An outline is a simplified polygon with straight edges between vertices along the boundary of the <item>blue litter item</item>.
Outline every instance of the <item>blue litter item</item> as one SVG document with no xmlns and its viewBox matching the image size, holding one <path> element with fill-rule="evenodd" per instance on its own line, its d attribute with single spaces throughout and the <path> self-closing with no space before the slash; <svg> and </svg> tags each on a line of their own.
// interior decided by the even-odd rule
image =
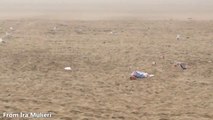
<svg viewBox="0 0 213 120">
<path fill-rule="evenodd" d="M 131 76 L 133 76 L 137 78 L 146 78 L 148 75 L 148 73 L 143 72 L 139 71 L 136 71 L 132 72 Z"/>
</svg>

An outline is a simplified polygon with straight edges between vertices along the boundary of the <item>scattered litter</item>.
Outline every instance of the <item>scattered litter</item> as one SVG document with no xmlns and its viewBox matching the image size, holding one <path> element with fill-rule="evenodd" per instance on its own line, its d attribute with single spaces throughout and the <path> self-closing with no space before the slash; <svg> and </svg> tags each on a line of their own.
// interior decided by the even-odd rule
<svg viewBox="0 0 213 120">
<path fill-rule="evenodd" d="M 65 70 L 69 71 L 73 69 L 70 67 L 65 67 L 64 70 Z"/>
<path fill-rule="evenodd" d="M 154 75 L 152 74 L 150 74 L 149 77 L 154 77 Z"/>
<path fill-rule="evenodd" d="M 154 61 L 153 60 L 152 65 L 156 65 L 156 62 Z"/>
<path fill-rule="evenodd" d="M 181 63 L 180 66 L 183 70 L 186 70 L 187 69 L 187 65 L 183 63 Z"/>
<path fill-rule="evenodd" d="M 119 33 L 111 31 L 108 33 L 111 35 L 117 35 Z"/>
<path fill-rule="evenodd" d="M 162 55 L 162 56 L 159 57 L 162 59 L 166 58 Z"/>
<path fill-rule="evenodd" d="M 176 40 L 179 40 L 180 39 L 180 35 L 178 34 L 177 33 Z"/>
<path fill-rule="evenodd" d="M 131 73 L 130 80 L 143 79 L 144 78 L 153 77 L 154 75 L 146 73 L 147 72 L 135 71 Z"/>
<path fill-rule="evenodd" d="M 54 28 L 53 26 L 53 30 L 55 33 L 57 29 L 56 25 Z"/>
<path fill-rule="evenodd" d="M 3 41 L 2 37 L 1 39 L 0 37 L 0 43 L 4 42 Z"/>
<path fill-rule="evenodd" d="M 10 30 L 14 30 L 14 28 L 12 27 L 10 27 Z"/>
<path fill-rule="evenodd" d="M 175 67 L 179 67 L 183 69 L 184 70 L 185 70 L 189 67 L 188 66 L 186 63 L 180 62 L 175 62 L 174 65 Z"/>
<path fill-rule="evenodd" d="M 6 43 L 1 37 L 0 40 L 0 45 L 2 43 Z"/>
</svg>

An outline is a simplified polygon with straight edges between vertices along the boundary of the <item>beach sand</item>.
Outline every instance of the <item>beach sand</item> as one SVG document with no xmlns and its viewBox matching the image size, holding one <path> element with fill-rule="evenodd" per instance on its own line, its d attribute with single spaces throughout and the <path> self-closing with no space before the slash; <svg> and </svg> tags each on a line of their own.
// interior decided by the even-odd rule
<svg viewBox="0 0 213 120">
<path fill-rule="evenodd" d="M 19 0 L 18 2 L 14 0 L 1 0 L 0 15 L 0 61 L 0 120 L 27 120 L 31 118 L 24 118 L 19 116 L 14 118 L 3 117 L 4 114 L 37 113 L 51 113 L 51 118 L 38 118 L 35 120 L 213 120 L 213 114 L 213 18 L 212 9 L 213 2 L 210 0 L 201 1 L 197 0 L 180 0 L 171 2 L 171 0 L 148 0 L 138 1 L 118 0 L 114 1 L 94 0 L 87 1 L 57 0 L 52 1 L 48 0 Z M 154 77 L 138 80 L 130 80 L 129 78 L 131 73 L 136 70 L 151 73 Z M 180 66 L 174 67 L 175 63 L 182 62 L 186 64 L 186 70 L 182 70 Z"/>
<path fill-rule="evenodd" d="M 20 112 L 51 112 L 52 116 L 51 120 L 213 120 L 213 72 L 212 74 L 213 66 L 213 37 L 212 33 L 213 29 L 213 21 L 177 20 L 95 20 L 91 21 L 65 20 L 25 19 L 18 19 L 8 20 L 2 19 L 0 22 L 0 36 L 4 36 L 5 32 L 9 32 L 11 35 L 5 38 L 6 43 L 0 43 L 0 83 L 0 104 L 0 113 L 7 112 L 19 113 Z M 135 70 L 144 71 L 155 75 L 154 77 L 137 81 L 129 81 L 130 73 Z M 184 62 L 188 64 L 189 68 L 185 70 L 172 66 L 175 61 Z M 72 71 L 65 71 L 63 67 L 71 67 Z M 181 36 L 180 40 L 176 40 L 177 33 Z M 3 118 L 1 115 L 1 120 L 9 120 L 9 118 Z M 24 118 L 12 118 L 19 120 L 24 120 Z M 154 60 L 157 65 L 151 65 Z M 8 29 L 13 26 L 13 30 Z"/>
</svg>

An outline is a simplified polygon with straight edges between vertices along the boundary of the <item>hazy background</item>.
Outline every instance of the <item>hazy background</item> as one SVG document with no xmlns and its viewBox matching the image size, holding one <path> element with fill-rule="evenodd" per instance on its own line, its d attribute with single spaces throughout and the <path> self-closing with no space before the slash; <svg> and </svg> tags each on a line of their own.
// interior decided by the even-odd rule
<svg viewBox="0 0 213 120">
<path fill-rule="evenodd" d="M 185 19 L 189 18 L 200 19 L 213 19 L 213 0 L 0 0 L 0 18 L 10 18 L 35 17 L 52 18 L 75 19 L 89 19 L 122 18 L 133 18 L 156 19 Z"/>
</svg>

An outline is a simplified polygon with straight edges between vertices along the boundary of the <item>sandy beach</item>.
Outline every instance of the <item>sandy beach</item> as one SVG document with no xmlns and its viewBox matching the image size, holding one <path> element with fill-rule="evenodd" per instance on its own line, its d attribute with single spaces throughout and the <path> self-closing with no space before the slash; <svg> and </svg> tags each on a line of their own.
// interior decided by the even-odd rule
<svg viewBox="0 0 213 120">
<path fill-rule="evenodd" d="M 144 21 L 89 21 L 23 20 L 0 20 L 0 35 L 3 36 L 7 30 L 11 35 L 5 39 L 6 43 L 0 43 L 0 71 L 1 89 L 0 100 L 1 104 L 0 109 L 0 113 L 7 112 L 52 112 L 54 120 L 142 120 L 210 120 L 213 118 L 212 93 L 213 88 L 212 73 L 213 68 L 212 63 L 213 58 L 212 35 L 213 21 L 207 21 Z M 137 81 L 130 81 L 129 78 L 130 73 L 135 70 L 140 70 L 155 74 L 154 77 Z M 188 63 L 190 67 L 186 71 L 173 66 L 174 61 L 179 61 Z M 63 67 L 72 67 L 72 71 L 65 71 Z M 181 34 L 181 40 L 176 40 L 176 34 Z M 152 61 L 156 61 L 156 65 L 152 66 Z M 8 29 L 12 26 L 13 30 Z M 7 120 L 5 117 L 1 119 Z"/>
<path fill-rule="evenodd" d="M 35 120 L 213 120 L 213 35 L 213 20 L 211 17 L 211 8 L 205 9 L 200 14 L 191 13 L 181 14 L 160 14 L 154 12 L 150 13 L 123 13 L 107 11 L 107 14 L 95 13 L 85 13 L 85 11 L 69 13 L 62 10 L 58 13 L 38 12 L 6 11 L 8 7 L 1 7 L 0 18 L 0 47 L 0 92 L 0 120 L 27 120 L 32 118 L 26 116 L 27 113 L 32 116 L 41 115 Z M 137 80 L 129 80 L 130 74 L 136 70 L 143 71 L 155 75 L 154 77 Z M 187 64 L 187 69 L 183 70 L 178 66 L 173 66 L 177 62 L 182 62 Z M 70 70 L 64 70 L 65 67 L 70 67 Z M 201 8 L 205 6 L 201 3 Z M 179 36 L 178 40 L 175 38 Z"/>
</svg>

